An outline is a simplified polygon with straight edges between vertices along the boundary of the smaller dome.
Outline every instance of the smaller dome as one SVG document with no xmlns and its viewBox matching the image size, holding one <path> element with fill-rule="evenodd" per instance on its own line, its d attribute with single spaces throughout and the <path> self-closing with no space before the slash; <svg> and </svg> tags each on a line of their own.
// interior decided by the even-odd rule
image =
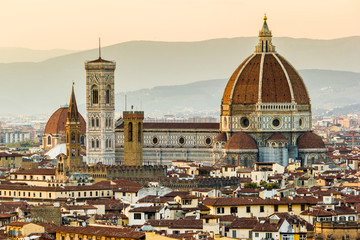
<svg viewBox="0 0 360 240">
<path fill-rule="evenodd" d="M 250 135 L 243 132 L 239 132 L 239 133 L 234 134 L 227 142 L 224 148 L 227 149 L 258 149 L 257 144 L 255 141 Z"/>
<path fill-rule="evenodd" d="M 227 136 L 225 132 L 223 132 L 221 133 L 214 138 L 214 142 L 226 142 L 227 140 Z"/>
<path fill-rule="evenodd" d="M 297 145 L 299 149 L 303 149 L 320 148 L 325 148 L 325 145 L 321 137 L 316 134 L 312 132 L 306 132 L 300 136 L 297 141 Z"/>
<path fill-rule="evenodd" d="M 288 139 L 284 136 L 281 134 L 277 132 L 273 134 L 266 140 L 271 141 L 287 141 Z"/>
<path fill-rule="evenodd" d="M 65 133 L 66 130 L 65 125 L 67 120 L 68 108 L 69 107 L 61 107 L 56 111 L 55 111 L 49 119 L 45 127 L 44 135 L 45 134 L 54 134 Z M 81 133 L 85 133 L 86 131 L 86 124 L 84 119 L 80 113 L 79 114 L 81 129 Z"/>
</svg>

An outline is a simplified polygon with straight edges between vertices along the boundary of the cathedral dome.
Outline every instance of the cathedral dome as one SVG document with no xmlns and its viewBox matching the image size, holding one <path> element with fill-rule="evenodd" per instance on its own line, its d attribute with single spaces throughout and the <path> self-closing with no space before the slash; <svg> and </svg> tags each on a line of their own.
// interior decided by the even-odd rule
<svg viewBox="0 0 360 240">
<path fill-rule="evenodd" d="M 305 85 L 301 77 L 292 65 L 282 56 L 275 52 L 275 46 L 271 44 L 272 37 L 271 32 L 268 27 L 264 17 L 264 24 L 259 34 L 259 42 L 254 53 L 243 61 L 234 72 L 228 81 L 223 94 L 222 101 L 222 113 L 229 108 L 224 106 L 264 103 L 287 103 L 310 104 L 310 99 Z"/>
<path fill-rule="evenodd" d="M 68 107 L 61 107 L 56 111 L 55 111 L 49 119 L 46 125 L 45 129 L 44 134 L 54 134 L 65 133 L 66 129 L 65 130 L 65 125 L 67 118 L 68 111 Z M 81 133 L 85 133 L 86 131 L 86 124 L 84 119 L 80 113 L 79 113 L 81 128 Z"/>
<path fill-rule="evenodd" d="M 321 137 L 316 134 L 312 132 L 306 132 L 300 136 L 297 141 L 297 145 L 299 149 L 309 149 L 314 148 L 318 149 L 321 148 L 325 148 L 325 145 Z"/>
<path fill-rule="evenodd" d="M 235 134 L 227 141 L 227 142 L 224 148 L 230 150 L 230 149 L 234 150 L 247 149 L 258 149 L 257 145 L 255 141 L 249 134 L 243 132 L 239 132 Z"/>
</svg>

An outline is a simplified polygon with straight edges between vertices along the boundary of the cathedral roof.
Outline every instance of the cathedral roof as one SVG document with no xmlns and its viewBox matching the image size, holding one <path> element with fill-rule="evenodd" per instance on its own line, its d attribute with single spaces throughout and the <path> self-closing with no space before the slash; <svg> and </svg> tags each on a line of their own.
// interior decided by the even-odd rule
<svg viewBox="0 0 360 240">
<path fill-rule="evenodd" d="M 306 132 L 299 137 L 297 141 L 297 145 L 299 149 L 303 149 L 320 148 L 325 148 L 325 145 L 321 137 L 314 133 L 309 131 L 310 132 Z"/>
<path fill-rule="evenodd" d="M 288 139 L 280 133 L 277 132 L 273 134 L 266 140 L 270 141 L 268 140 L 273 141 L 287 141 Z"/>
<path fill-rule="evenodd" d="M 301 77 L 291 64 L 275 51 L 275 46 L 271 44 L 272 37 L 271 33 L 266 22 L 266 18 L 264 18 L 264 23 L 263 27 L 259 33 L 259 42 L 254 53 L 244 60 L 233 73 L 228 82 L 224 91 L 222 101 L 222 105 L 243 104 L 270 103 L 287 103 L 310 104 L 310 99 L 305 85 Z"/>
<path fill-rule="evenodd" d="M 66 105 L 65 107 L 61 107 L 56 111 L 55 111 L 49 119 L 45 127 L 44 135 L 45 134 L 54 134 L 65 133 L 66 129 L 65 130 L 65 126 L 68 114 L 68 109 L 69 109 Z M 81 129 L 81 133 L 85 133 L 86 131 L 86 124 L 84 119 L 80 113 L 77 114 L 79 114 Z"/>
<path fill-rule="evenodd" d="M 218 141 L 226 142 L 227 140 L 227 136 L 225 132 L 223 132 L 221 133 L 214 138 L 214 142 L 220 142 Z"/>
<path fill-rule="evenodd" d="M 235 150 L 240 149 L 258 149 L 257 144 L 253 138 L 248 134 L 243 132 L 239 132 L 239 133 L 234 134 L 227 142 L 224 148 L 225 149 L 231 149 Z"/>
</svg>

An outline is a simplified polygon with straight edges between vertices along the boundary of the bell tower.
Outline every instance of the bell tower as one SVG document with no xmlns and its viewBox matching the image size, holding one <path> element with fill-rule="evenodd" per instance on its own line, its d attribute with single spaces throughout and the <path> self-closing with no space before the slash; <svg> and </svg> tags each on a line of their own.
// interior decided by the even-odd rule
<svg viewBox="0 0 360 240">
<path fill-rule="evenodd" d="M 86 76 L 86 111 L 87 125 L 86 129 L 87 133 L 86 140 L 86 153 L 87 155 L 86 164 L 93 164 L 102 163 L 106 165 L 115 165 L 115 137 L 114 112 L 115 108 L 114 91 L 114 73 L 116 65 L 115 61 L 108 61 L 101 58 L 99 46 L 99 58 L 93 61 L 89 61 L 85 62 Z"/>
<path fill-rule="evenodd" d="M 69 107 L 68 110 L 67 119 L 65 124 L 66 132 L 66 145 L 67 161 L 66 166 L 68 170 L 71 170 L 82 166 L 82 158 L 80 155 L 81 147 L 80 136 L 81 132 L 80 119 L 76 101 L 74 90 L 74 85 L 72 89 Z"/>
<path fill-rule="evenodd" d="M 124 127 L 124 165 L 129 166 L 143 166 L 143 127 L 144 111 L 123 111 Z"/>
</svg>

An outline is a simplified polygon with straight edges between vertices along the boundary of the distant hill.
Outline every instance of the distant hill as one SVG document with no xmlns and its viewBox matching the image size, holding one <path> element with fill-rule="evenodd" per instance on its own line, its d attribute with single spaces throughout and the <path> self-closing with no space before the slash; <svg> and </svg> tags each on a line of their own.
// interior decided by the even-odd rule
<svg viewBox="0 0 360 240">
<path fill-rule="evenodd" d="M 174 113 L 195 113 L 200 114 L 206 112 L 219 113 L 222 94 L 228 79 L 218 79 L 216 80 L 200 81 L 184 85 L 166 86 L 156 87 L 149 89 L 144 89 L 118 94 L 116 99 L 120 99 L 121 104 L 117 104 L 117 112 L 124 111 L 124 96 L 127 95 L 128 108 L 132 104 L 148 113 L 165 113 L 169 112 Z M 360 73 L 338 71 L 320 70 L 301 70 L 300 72 L 308 88 L 311 100 L 313 111 L 321 112 L 325 109 L 342 107 L 351 104 L 360 104 L 360 99 L 358 96 L 360 88 Z"/>
<path fill-rule="evenodd" d="M 74 50 L 57 49 L 47 50 L 36 50 L 24 48 L 6 47 L 0 47 L 0 63 L 26 62 L 38 62 L 46 60 L 52 58 L 60 56 L 69 54 L 75 52 Z"/>
<path fill-rule="evenodd" d="M 149 88 L 153 88 L 150 93 L 163 89 L 153 87 L 180 85 L 195 83 L 193 90 L 198 85 L 204 88 L 198 81 L 210 79 L 227 79 L 238 65 L 252 52 L 257 42 L 257 38 L 252 37 L 244 38 L 219 39 L 197 42 L 161 42 L 139 41 L 128 42 L 102 48 L 103 58 L 117 61 L 116 80 L 116 93 Z M 37 63 L 0 63 L 0 114 L 27 114 L 50 113 L 56 110 L 59 106 L 68 102 L 72 81 L 76 83 L 75 87 L 78 103 L 85 103 L 85 78 L 84 61 L 97 58 L 97 48 L 53 58 Z M 328 40 L 296 39 L 290 38 L 276 38 L 272 41 L 276 46 L 278 51 L 298 69 L 325 69 L 360 72 L 360 37 L 351 37 L 342 39 Z M 340 82 L 347 78 L 340 72 L 336 74 L 318 71 L 319 76 L 313 76 L 310 81 L 323 87 L 328 85 L 327 81 Z M 170 97 L 174 99 L 176 94 L 180 94 L 178 101 L 186 102 L 186 96 L 192 92 L 188 89 L 183 93 L 178 87 Z M 190 109 L 203 98 L 198 94 L 197 100 L 184 104 Z M 224 85 L 219 84 L 214 92 L 208 93 L 218 96 L 222 92 Z M 351 103 L 352 99 L 349 94 L 344 94 L 343 104 Z M 206 96 L 209 107 L 213 100 L 217 110 L 220 102 Z M 316 108 L 316 96 L 323 93 L 316 92 L 310 95 Z M 116 98 L 118 107 L 123 106 L 123 98 Z M 145 92 L 136 99 L 144 99 L 148 90 L 140 90 Z M 157 104 L 165 104 L 159 98 Z M 164 109 L 166 104 L 156 106 Z M 133 104 L 129 94 L 129 105 Z M 346 84 L 339 85 L 346 90 Z M 305 75 L 304 74 L 305 81 L 310 82 Z M 167 111 L 178 111 L 172 108 Z M 145 100 L 142 100 L 143 105 L 145 108 Z M 351 92 L 356 90 L 350 87 Z M 181 109 L 183 105 L 178 105 Z"/>
</svg>

